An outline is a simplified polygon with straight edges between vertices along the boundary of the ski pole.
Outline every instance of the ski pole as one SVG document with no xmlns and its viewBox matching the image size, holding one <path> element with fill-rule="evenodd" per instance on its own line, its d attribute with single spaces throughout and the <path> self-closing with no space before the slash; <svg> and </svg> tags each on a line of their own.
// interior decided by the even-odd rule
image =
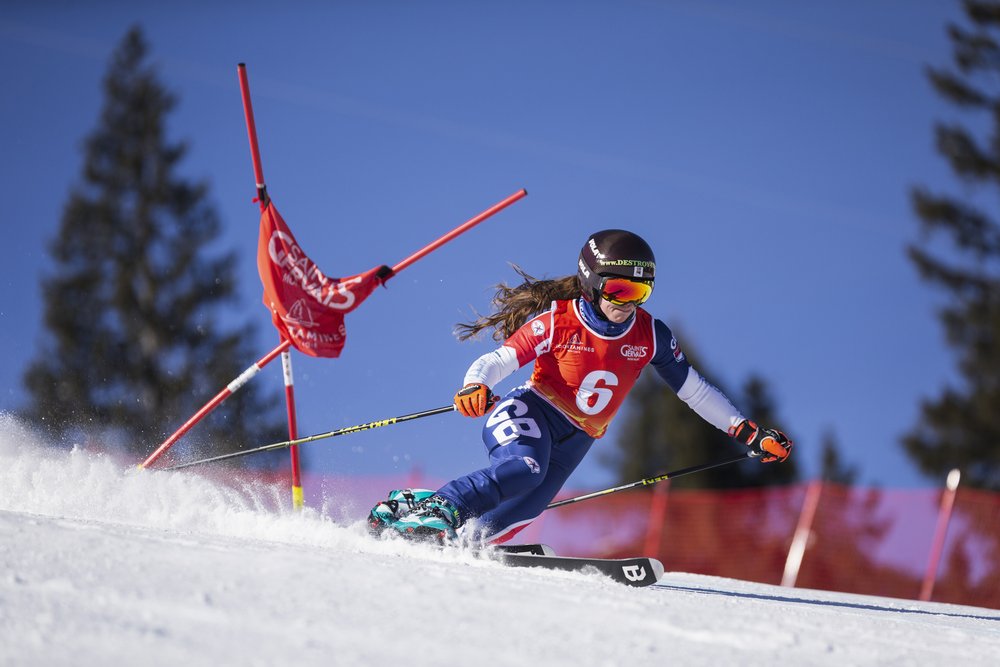
<svg viewBox="0 0 1000 667">
<path fill-rule="evenodd" d="M 454 405 L 448 405 L 433 409 L 342 428 L 315 435 L 270 444 L 246 450 L 239 451 L 162 468 L 162 470 L 175 470 L 201 464 L 229 459 L 257 453 L 281 449 L 333 437 L 386 426 L 430 416 L 455 411 Z"/>
<path fill-rule="evenodd" d="M 642 486 L 648 486 L 663 481 L 685 475 L 703 471 L 713 468 L 741 461 L 753 457 L 752 451 L 747 453 L 710 463 L 693 466 L 619 486 L 551 503 L 545 509 L 550 509 L 598 497 L 612 494 L 617 492 Z"/>
</svg>

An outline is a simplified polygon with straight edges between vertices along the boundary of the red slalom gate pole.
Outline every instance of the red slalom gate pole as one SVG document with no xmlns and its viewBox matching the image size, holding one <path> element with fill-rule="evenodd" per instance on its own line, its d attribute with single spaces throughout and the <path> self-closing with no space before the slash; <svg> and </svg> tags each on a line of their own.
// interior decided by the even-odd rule
<svg viewBox="0 0 1000 667">
<path fill-rule="evenodd" d="M 812 533 L 812 527 L 822 492 L 823 480 L 815 480 L 808 485 L 799 518 L 787 556 L 782 578 L 781 585 L 787 587 L 795 587 L 809 539 Z"/>
<path fill-rule="evenodd" d="M 237 391 L 258 373 L 261 369 L 289 347 L 291 343 L 286 340 L 263 357 L 249 367 L 207 403 L 176 431 L 161 444 L 139 467 L 146 468 L 154 462 L 191 428 L 230 396 Z"/>
<path fill-rule="evenodd" d="M 930 601 L 932 596 L 937 574 L 940 558 L 942 554 L 961 474 L 958 469 L 953 469 L 948 475 L 946 481 L 946 487 L 942 494 L 937 523 L 931 549 L 928 565 L 918 598 L 922 601 Z"/>
<path fill-rule="evenodd" d="M 481 222 L 526 196 L 528 191 L 522 189 L 467 221 L 408 257 L 392 267 L 393 274 L 400 271 Z"/>
<path fill-rule="evenodd" d="M 262 212 L 267 208 L 268 200 L 260 155 L 259 146 L 245 63 L 239 63 L 237 69 L 246 124 L 259 206 Z M 281 354 L 285 387 L 286 407 L 289 438 L 293 440 L 297 439 L 297 422 L 290 351 L 286 348 Z M 290 448 L 290 460 L 292 483 L 292 504 L 294 509 L 301 509 L 304 505 L 304 496 L 301 480 L 299 451 L 296 445 Z"/>
<path fill-rule="evenodd" d="M 260 207 L 262 212 L 267 206 L 267 200 L 266 189 L 260 156 L 256 130 L 245 63 L 238 63 L 238 74 L 251 153 L 252 162 Z"/>
<path fill-rule="evenodd" d="M 662 543 L 662 533 L 665 522 L 668 497 L 669 479 L 666 484 L 658 486 L 653 490 L 651 501 L 643 552 L 650 555 L 657 554 Z"/>
<path fill-rule="evenodd" d="M 281 353 L 285 388 L 289 439 L 294 440 L 298 439 L 296 412 L 294 394 L 294 383 L 290 351 L 286 349 Z M 290 453 L 292 472 L 292 501 L 294 509 L 299 510 L 304 507 L 304 494 L 301 480 L 299 450 L 298 445 L 293 445 L 289 448 Z"/>
</svg>

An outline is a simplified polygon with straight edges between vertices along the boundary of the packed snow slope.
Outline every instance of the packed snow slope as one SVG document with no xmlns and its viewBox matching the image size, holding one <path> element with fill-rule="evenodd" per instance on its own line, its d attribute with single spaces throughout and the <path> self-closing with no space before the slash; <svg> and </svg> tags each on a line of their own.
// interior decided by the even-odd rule
<svg viewBox="0 0 1000 667">
<path fill-rule="evenodd" d="M 659 585 L 643 589 L 623 587 L 598 576 L 508 568 L 457 549 L 444 550 L 367 538 L 362 524 L 340 524 L 335 507 L 296 513 L 281 508 L 284 490 L 220 485 L 194 472 L 145 472 L 94 453 L 54 449 L 9 417 L 0 416 L 0 665 L 357 665 L 396 664 L 414 667 L 452 664 L 578 666 L 591 665 L 996 665 L 1000 650 L 1000 611 L 778 587 L 669 571 Z"/>
</svg>

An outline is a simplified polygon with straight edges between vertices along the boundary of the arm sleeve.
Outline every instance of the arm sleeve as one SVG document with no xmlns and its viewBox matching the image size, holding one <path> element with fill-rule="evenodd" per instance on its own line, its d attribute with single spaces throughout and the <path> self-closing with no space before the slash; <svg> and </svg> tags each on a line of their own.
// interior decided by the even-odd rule
<svg viewBox="0 0 1000 667">
<path fill-rule="evenodd" d="M 679 398 L 683 401 L 703 419 L 709 423 L 726 432 L 744 419 L 743 415 L 736 409 L 728 398 L 719 390 L 703 378 L 694 368 L 689 366 L 688 371 L 688 377 L 677 393 Z"/>
<path fill-rule="evenodd" d="M 478 358 L 471 364 L 465 375 L 464 384 L 479 383 L 487 385 L 491 390 L 498 383 L 515 372 L 519 367 L 516 353 L 512 347 L 503 346 Z"/>
<path fill-rule="evenodd" d="M 495 385 L 548 350 L 551 341 L 552 329 L 552 316 L 550 310 L 535 317 L 524 324 L 499 348 L 476 359 L 468 369 L 463 384 L 478 383 L 486 384 L 492 390 Z"/>
</svg>

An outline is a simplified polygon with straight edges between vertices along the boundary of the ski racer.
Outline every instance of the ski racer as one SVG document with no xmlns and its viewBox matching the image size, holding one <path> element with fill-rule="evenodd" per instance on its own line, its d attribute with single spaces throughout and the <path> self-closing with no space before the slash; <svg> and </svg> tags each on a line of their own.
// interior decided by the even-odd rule
<svg viewBox="0 0 1000 667">
<path fill-rule="evenodd" d="M 650 246 L 633 232 L 611 229 L 591 234 L 580 252 L 576 275 L 537 281 L 518 269 L 525 282 L 513 288 L 501 284 L 494 300 L 497 312 L 458 327 L 463 340 L 490 328 L 503 345 L 473 361 L 454 400 L 455 408 L 468 418 L 489 415 L 481 432 L 489 457 L 488 466 L 452 480 L 436 491 L 395 491 L 371 510 L 367 524 L 374 535 L 389 529 L 405 537 L 447 541 L 457 539 L 457 530 L 489 543 L 506 542 L 545 510 L 594 443 L 606 430 L 644 366 L 650 363 L 659 375 L 698 415 L 750 449 L 764 463 L 786 460 L 793 444 L 781 431 L 763 427 L 743 416 L 725 396 L 690 365 L 668 326 L 641 307 L 654 290 L 655 258 Z M 535 362 L 530 380 L 496 401 L 491 388 L 530 362 Z"/>
</svg>

